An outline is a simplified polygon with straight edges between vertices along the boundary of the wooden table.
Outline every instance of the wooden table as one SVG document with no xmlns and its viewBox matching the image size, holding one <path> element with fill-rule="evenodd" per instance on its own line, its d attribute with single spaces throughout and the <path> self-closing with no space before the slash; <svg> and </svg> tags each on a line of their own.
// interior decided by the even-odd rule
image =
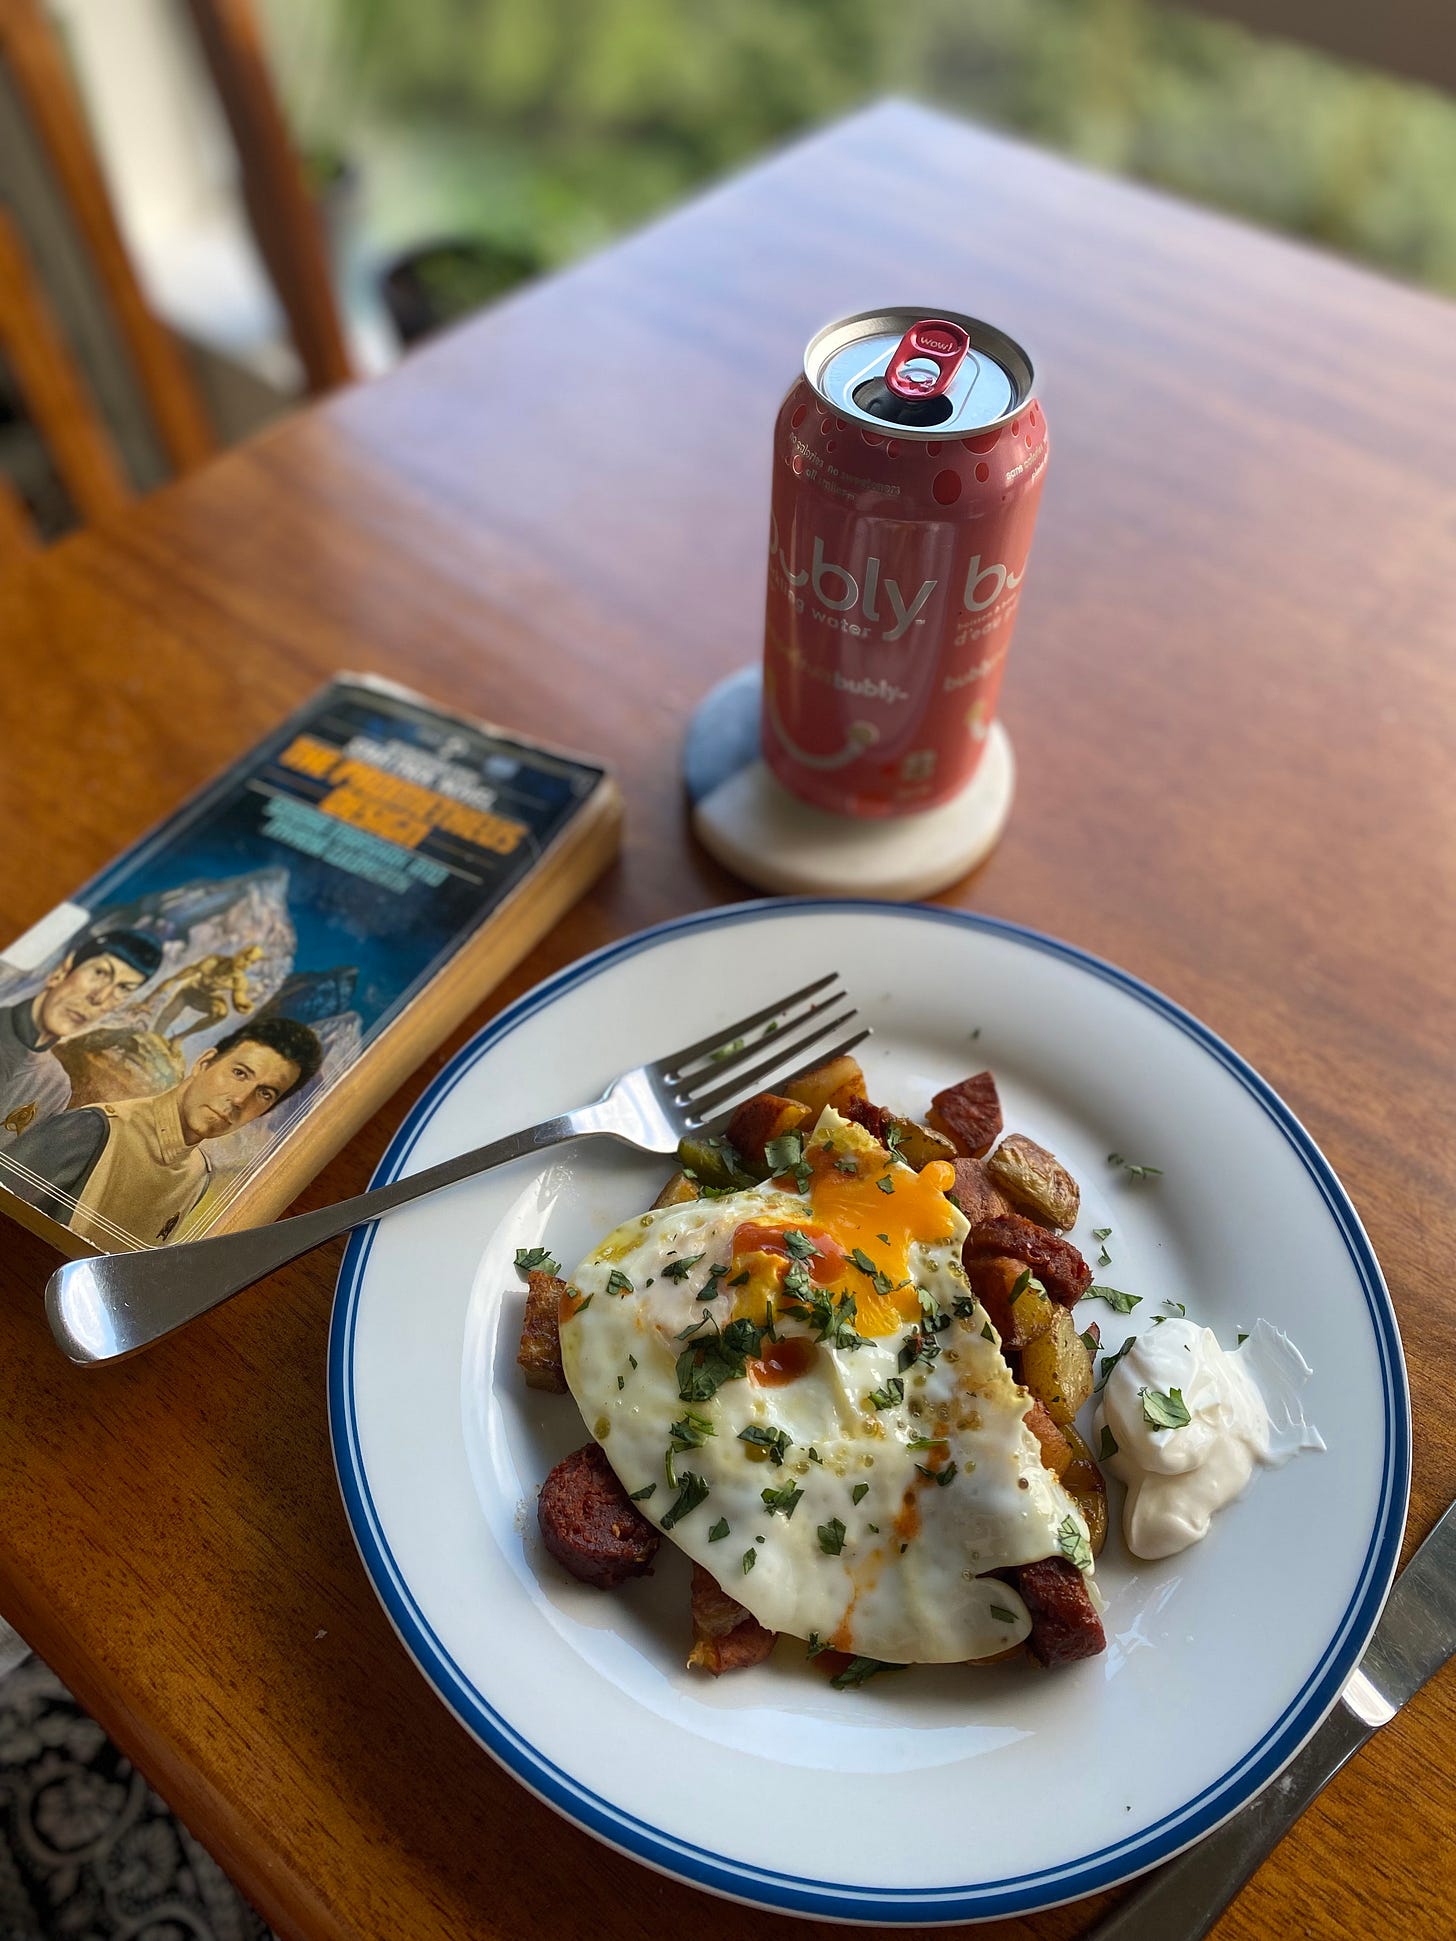
<svg viewBox="0 0 1456 1941">
<path fill-rule="evenodd" d="M 600 750 L 622 777 L 630 829 L 621 864 L 473 1019 L 472 1028 L 540 977 L 637 925 L 742 893 L 690 841 L 675 768 L 684 719 L 699 695 L 759 650 L 771 419 L 810 331 L 829 316 L 904 297 L 943 300 L 1000 321 L 1039 353 L 1055 450 L 1003 708 L 1022 761 L 1019 802 L 1000 852 L 952 899 L 1052 930 L 1160 985 L 1230 1039 L 1288 1099 L 1344 1177 L 1383 1261 L 1406 1333 L 1417 1424 L 1412 1540 L 1456 1492 L 1453 1083 L 1456 844 L 1456 311 L 1338 262 L 905 106 L 888 105 L 829 131 L 427 349 L 387 380 L 305 413 L 114 523 L 64 544 L 0 589 L 0 815 L 10 836 L 0 886 L 0 931 L 18 933 L 338 667 L 379 669 L 457 705 Z M 602 1850 L 513 1785 L 435 1702 L 391 1634 L 355 1556 L 331 1473 L 322 1374 L 335 1256 L 314 1256 L 133 1364 L 80 1374 L 53 1350 L 38 1299 L 54 1257 L 7 1227 L 0 1266 L 0 1603 L 290 1941 L 803 1934 L 803 1927 L 702 1897 Z M 1345 1936 L 1378 1904 L 1383 1934 L 1433 1933 L 1439 1856 L 1456 1834 L 1456 1678 L 1446 1675 L 1337 1780 L 1219 1927 L 1222 1937 Z M 324 1171 L 307 1204 L 357 1191 L 437 1059 Z M 987 1932 L 1069 1936 L 1095 1911 L 1090 1903 Z"/>
</svg>

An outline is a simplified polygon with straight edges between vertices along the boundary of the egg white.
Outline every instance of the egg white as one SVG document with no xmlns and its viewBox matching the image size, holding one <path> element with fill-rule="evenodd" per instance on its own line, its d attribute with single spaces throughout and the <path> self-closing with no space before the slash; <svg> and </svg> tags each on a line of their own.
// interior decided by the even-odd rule
<svg viewBox="0 0 1456 1941">
<path fill-rule="evenodd" d="M 969 1289 L 959 1260 L 967 1222 L 950 1201 L 950 1238 L 908 1246 L 912 1279 L 948 1319 L 934 1361 L 898 1366 L 908 1327 L 845 1349 L 822 1340 L 809 1371 L 783 1385 L 763 1386 L 750 1375 L 724 1381 L 710 1400 L 686 1401 L 679 1392 L 678 1358 L 730 1311 L 724 1278 L 736 1229 L 746 1221 L 810 1225 L 806 1197 L 770 1183 L 720 1198 L 692 1201 L 642 1215 L 616 1228 L 570 1277 L 584 1304 L 561 1327 L 563 1368 L 584 1420 L 643 1514 L 662 1528 L 694 1476 L 707 1485 L 707 1495 L 672 1523 L 668 1535 L 767 1627 L 889 1663 L 955 1662 L 992 1656 L 1026 1639 L 1031 1621 L 1016 1590 L 988 1572 L 1058 1554 L 1065 1540 L 1088 1533 L 1075 1503 L 1044 1464 L 1025 1419 L 1032 1397 L 1014 1381 L 988 1317 Z M 826 1109 L 810 1140 L 886 1164 L 884 1152 L 864 1130 Z M 697 1447 L 674 1448 L 669 1427 L 691 1416 L 712 1428 Z M 790 1438 L 781 1462 L 739 1434 L 754 1427 Z M 765 1504 L 764 1491 L 800 1490 L 788 1515 Z M 814 1333 L 805 1321 L 779 1316 L 779 1336 Z M 877 1408 L 871 1394 L 891 1395 L 902 1381 L 903 1399 Z M 695 1254 L 702 1257 L 679 1279 L 669 1270 Z M 944 1440 L 933 1450 L 910 1445 L 933 1432 Z M 956 1469 L 945 1485 L 924 1470 Z"/>
</svg>

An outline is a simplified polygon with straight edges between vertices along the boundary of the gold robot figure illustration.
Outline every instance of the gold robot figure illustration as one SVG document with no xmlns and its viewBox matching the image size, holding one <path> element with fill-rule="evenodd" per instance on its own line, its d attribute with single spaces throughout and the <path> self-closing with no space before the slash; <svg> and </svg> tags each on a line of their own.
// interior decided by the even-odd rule
<svg viewBox="0 0 1456 1941">
<path fill-rule="evenodd" d="M 211 954 L 179 969 L 157 986 L 153 996 L 159 999 L 170 990 L 171 995 L 158 1016 L 154 1029 L 176 1046 L 188 1036 L 226 1021 L 231 1008 L 243 1017 L 253 1010 L 254 1002 L 248 988 L 248 974 L 253 964 L 264 955 L 261 945 L 249 943 L 233 955 Z M 167 1027 L 190 1011 L 194 1019 L 182 1029 L 171 1033 Z"/>
</svg>

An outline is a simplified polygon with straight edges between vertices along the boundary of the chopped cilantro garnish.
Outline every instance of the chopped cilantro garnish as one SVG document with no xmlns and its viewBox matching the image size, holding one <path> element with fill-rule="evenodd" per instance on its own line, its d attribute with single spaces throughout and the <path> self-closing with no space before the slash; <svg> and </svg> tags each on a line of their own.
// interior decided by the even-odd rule
<svg viewBox="0 0 1456 1941">
<path fill-rule="evenodd" d="M 788 1171 L 794 1175 L 800 1193 L 807 1191 L 812 1170 L 803 1155 L 804 1142 L 801 1133 L 788 1132 L 765 1144 L 765 1158 L 772 1178 Z"/>
<path fill-rule="evenodd" d="M 893 1178 L 890 1173 L 885 1173 L 876 1183 L 879 1190 L 887 1194 L 893 1194 L 895 1190 Z"/>
<path fill-rule="evenodd" d="M 811 1630 L 807 1640 L 807 1657 L 812 1658 L 831 1648 L 827 1641 L 821 1639 L 817 1631 Z"/>
<path fill-rule="evenodd" d="M 729 1280 L 728 1285 L 734 1288 L 740 1287 L 747 1284 L 751 1277 L 748 1270 L 744 1269 L 740 1273 Z"/>
<path fill-rule="evenodd" d="M 995 1343 L 996 1337 L 993 1329 L 988 1319 L 983 1325 L 981 1332 L 982 1338 L 990 1342 Z"/>
<path fill-rule="evenodd" d="M 1012 1624 L 1017 1622 L 1015 1614 L 1004 1607 L 997 1605 L 993 1605 L 989 1607 L 989 1614 L 994 1618 L 1005 1623 Z"/>
<path fill-rule="evenodd" d="M 687 1470 L 682 1476 L 679 1497 L 661 1519 L 661 1528 L 666 1532 L 706 1499 L 709 1493 L 709 1486 L 705 1479 L 693 1472 Z"/>
<path fill-rule="evenodd" d="M 831 1518 L 828 1522 L 817 1527 L 817 1536 L 821 1550 L 827 1555 L 837 1555 L 842 1552 L 846 1530 L 844 1523 L 839 1518 Z"/>
<path fill-rule="evenodd" d="M 904 1391 L 904 1383 L 900 1376 L 889 1378 L 884 1386 L 872 1391 L 869 1398 L 876 1410 L 883 1410 L 897 1405 L 903 1401 Z"/>
<path fill-rule="evenodd" d="M 1242 1345 L 1249 1337 L 1248 1331 L 1240 1330 L 1237 1333 L 1236 1348 Z"/>
<path fill-rule="evenodd" d="M 678 1258 L 667 1263 L 662 1270 L 666 1278 L 681 1282 L 693 1268 L 704 1256 L 703 1252 Z"/>
<path fill-rule="evenodd" d="M 611 1295 L 622 1296 L 631 1294 L 635 1291 L 631 1279 L 617 1268 L 612 1268 L 609 1273 L 606 1284 L 606 1292 Z"/>
<path fill-rule="evenodd" d="M 788 1433 L 780 1428 L 766 1428 L 756 1425 L 751 1425 L 739 1432 L 738 1439 L 767 1449 L 775 1466 L 781 1464 L 785 1453 L 792 1444 Z"/>
<path fill-rule="evenodd" d="M 911 1448 L 935 1448 L 948 1446 L 948 1438 L 942 1437 L 913 1436 L 906 1445 Z"/>
<path fill-rule="evenodd" d="M 1109 1427 L 1104 1423 L 1102 1428 L 1098 1453 L 1099 1460 L 1106 1461 L 1118 1453 L 1119 1446 Z"/>
<path fill-rule="evenodd" d="M 708 1540 L 714 1542 L 724 1539 L 730 1534 L 730 1526 L 726 1518 L 721 1518 L 709 1529 Z"/>
<path fill-rule="evenodd" d="M 724 1348 L 733 1354 L 752 1358 L 758 1355 L 764 1330 L 745 1316 L 735 1319 L 722 1329 L 721 1338 Z"/>
<path fill-rule="evenodd" d="M 837 1674 L 830 1681 L 833 1688 L 842 1690 L 859 1686 L 877 1674 L 902 1670 L 905 1666 L 877 1660 L 871 1657 L 857 1655 Z"/>
<path fill-rule="evenodd" d="M 761 1499 L 771 1514 L 782 1514 L 786 1520 L 791 1518 L 804 1493 L 802 1489 L 791 1482 L 777 1488 L 766 1488 L 761 1493 Z"/>
<path fill-rule="evenodd" d="M 629 1501 L 643 1501 L 652 1496 L 657 1486 L 655 1481 L 630 1494 Z"/>
<path fill-rule="evenodd" d="M 617 1383 L 617 1387 L 619 1391 L 623 1390 L 625 1386 L 625 1377 L 619 1373 L 616 1378 Z"/>
<path fill-rule="evenodd" d="M 905 1128 L 898 1122 L 892 1121 L 885 1133 L 883 1143 L 892 1156 L 899 1158 L 902 1143 L 905 1133 Z"/>
<path fill-rule="evenodd" d="M 1140 1392 L 1144 1419 L 1156 1429 L 1177 1429 L 1190 1424 L 1191 1418 L 1180 1388 L 1173 1388 L 1166 1393 L 1150 1388 L 1143 1388 Z"/>
<path fill-rule="evenodd" d="M 836 1170 L 851 1176 L 857 1176 L 859 1171 L 857 1159 L 852 1155 L 836 1157 L 833 1162 Z"/>
<path fill-rule="evenodd" d="M 869 1483 L 861 1482 L 854 1485 L 851 1492 L 853 1504 L 857 1505 L 869 1491 Z"/>
<path fill-rule="evenodd" d="M 514 1262 L 516 1270 L 523 1278 L 533 1271 L 543 1271 L 555 1277 L 560 1274 L 560 1264 L 544 1246 L 527 1249 L 522 1248 L 515 1251 Z"/>
<path fill-rule="evenodd" d="M 741 1565 L 742 1574 L 746 1574 L 753 1569 L 756 1562 L 756 1551 L 750 1547 L 742 1556 Z"/>
<path fill-rule="evenodd" d="M 670 1425 L 669 1433 L 678 1450 L 702 1446 L 708 1437 L 716 1436 L 716 1429 L 710 1421 L 689 1411 L 679 1420 Z"/>
<path fill-rule="evenodd" d="M 1126 1313 L 1141 1302 L 1142 1297 L 1130 1294 L 1106 1285 L 1092 1284 L 1083 1298 L 1102 1300 L 1119 1313 Z"/>
<path fill-rule="evenodd" d="M 1039 1293 L 1045 1292 L 1041 1283 L 1034 1278 L 1029 1268 L 1023 1270 L 1014 1283 L 1008 1299 L 1008 1305 L 1014 1306 L 1018 1299 L 1034 1288 Z"/>
<path fill-rule="evenodd" d="M 1151 1164 L 1130 1162 L 1120 1154 L 1114 1152 L 1107 1155 L 1107 1162 L 1110 1166 L 1121 1168 L 1132 1181 L 1162 1176 L 1162 1169 Z"/>
<path fill-rule="evenodd" d="M 1063 1556 L 1081 1571 L 1091 1570 L 1092 1556 L 1087 1536 L 1075 1517 L 1069 1515 L 1060 1524 L 1058 1530 L 1058 1546 Z"/>
<path fill-rule="evenodd" d="M 898 1365 L 903 1372 L 922 1360 L 927 1366 L 932 1365 L 940 1353 L 940 1346 L 932 1329 L 912 1327 L 899 1350 Z"/>
<path fill-rule="evenodd" d="M 676 1360 L 679 1398 L 689 1402 L 709 1400 L 726 1381 L 746 1377 L 745 1357 L 730 1344 L 726 1332 L 690 1345 Z"/>
<path fill-rule="evenodd" d="M 822 1255 L 822 1251 L 807 1235 L 798 1228 L 791 1227 L 784 1230 L 783 1237 L 789 1255 L 795 1260 L 804 1260 Z"/>
</svg>

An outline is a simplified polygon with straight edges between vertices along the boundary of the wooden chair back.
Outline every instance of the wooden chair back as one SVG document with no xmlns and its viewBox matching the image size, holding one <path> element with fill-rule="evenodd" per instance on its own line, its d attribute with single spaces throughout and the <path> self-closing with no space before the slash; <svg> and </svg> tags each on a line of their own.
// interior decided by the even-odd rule
<svg viewBox="0 0 1456 1941">
<path fill-rule="evenodd" d="M 39 0 L 0 0 L 0 53 L 48 161 L 63 192 L 131 360 L 167 456 L 176 470 L 185 471 L 212 453 L 215 442 L 201 398 L 179 345 L 148 307 L 124 243 L 64 53 Z"/>
<path fill-rule="evenodd" d="M 4 209 L 0 207 L 0 353 L 10 369 L 28 413 L 79 516 L 84 520 L 104 517 L 129 501 L 133 493 L 110 435 L 94 407 L 87 386 L 57 326 L 16 225 Z M 0 568 L 32 549 L 37 540 L 22 503 L 7 483 L 0 499 Z"/>
<path fill-rule="evenodd" d="M 124 241 L 66 57 L 41 0 L 0 0 L 0 55 L 69 208 L 172 468 L 183 473 L 211 455 L 217 443 L 197 385 L 179 343 L 147 304 Z M 243 199 L 256 240 L 285 312 L 311 394 L 348 381 L 353 374 L 332 286 L 323 232 L 276 95 L 251 0 L 188 0 L 188 7 L 236 146 Z M 78 515 L 86 521 L 110 511 L 133 495 L 118 454 L 53 316 L 15 223 L 0 208 L 0 350 Z M 34 533 L 18 495 L 0 478 L 0 566 L 34 543 Z"/>
</svg>

